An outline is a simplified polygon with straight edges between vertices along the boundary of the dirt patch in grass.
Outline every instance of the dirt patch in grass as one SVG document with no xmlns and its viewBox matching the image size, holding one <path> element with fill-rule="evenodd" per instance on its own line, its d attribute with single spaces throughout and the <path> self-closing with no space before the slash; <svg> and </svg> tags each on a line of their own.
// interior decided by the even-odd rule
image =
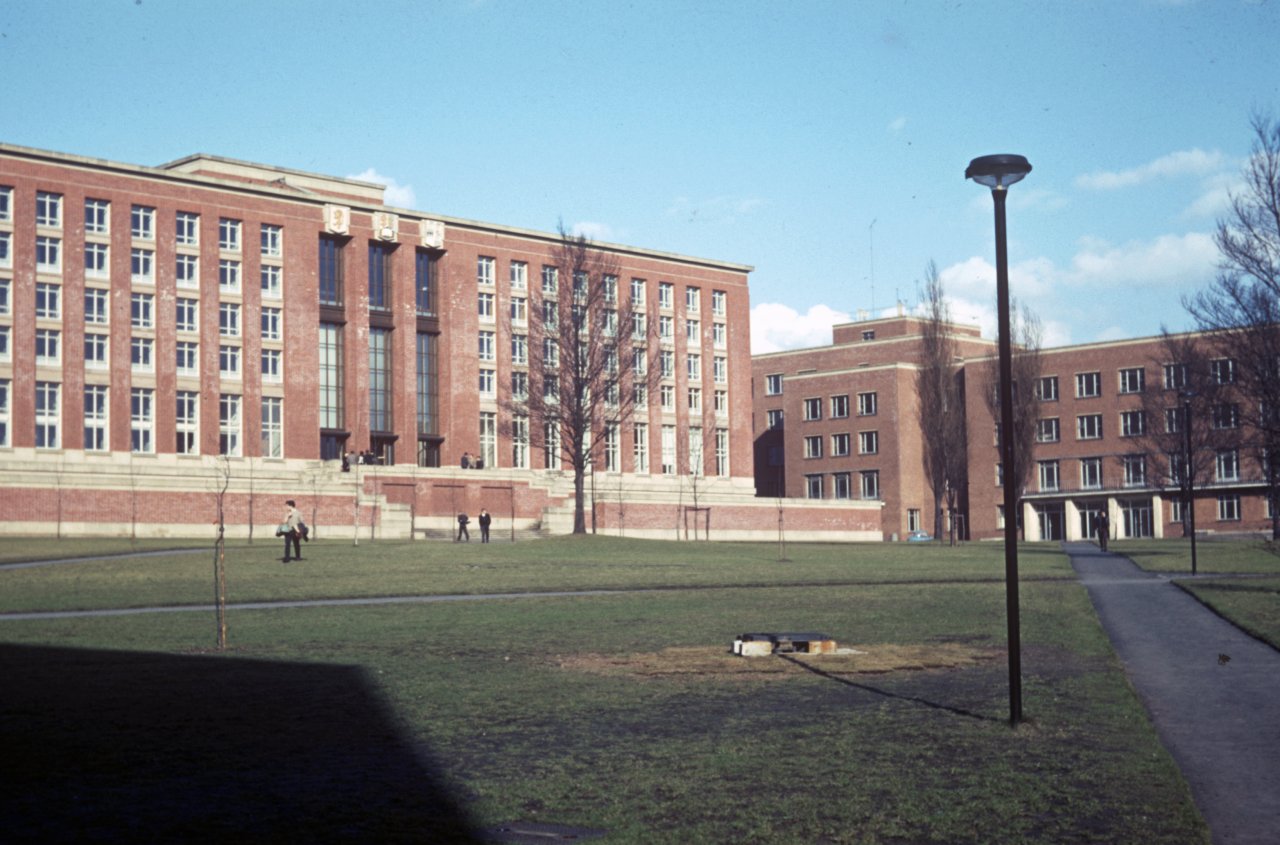
<svg viewBox="0 0 1280 845">
<path fill-rule="evenodd" d="M 771 680 L 807 676 L 806 665 L 829 675 L 881 674 L 898 671 L 955 668 L 987 662 L 1003 655 L 1004 651 L 956 643 L 880 644 L 842 647 L 841 653 L 821 655 L 790 654 L 783 656 L 743 657 L 717 646 L 672 647 L 657 652 L 621 655 L 582 654 L 559 657 L 558 664 L 563 669 L 588 673 L 649 679 Z"/>
</svg>

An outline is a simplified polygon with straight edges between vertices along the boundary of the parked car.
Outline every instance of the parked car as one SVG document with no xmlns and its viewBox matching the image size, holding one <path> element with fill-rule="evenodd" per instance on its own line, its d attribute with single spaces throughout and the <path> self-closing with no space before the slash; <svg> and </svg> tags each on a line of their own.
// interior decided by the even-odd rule
<svg viewBox="0 0 1280 845">
<path fill-rule="evenodd" d="M 918 529 L 910 532 L 907 537 L 907 542 L 933 542 L 933 537 L 926 531 Z"/>
</svg>

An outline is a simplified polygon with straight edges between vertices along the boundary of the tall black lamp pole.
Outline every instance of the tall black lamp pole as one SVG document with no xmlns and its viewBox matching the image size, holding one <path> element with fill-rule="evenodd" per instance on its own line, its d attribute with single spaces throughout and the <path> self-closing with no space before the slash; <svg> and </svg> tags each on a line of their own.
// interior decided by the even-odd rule
<svg viewBox="0 0 1280 845">
<path fill-rule="evenodd" d="M 995 230 L 1001 421 L 1000 439 L 1003 470 L 1004 521 L 1009 669 L 1010 725 L 1016 726 L 1022 719 L 1020 632 L 1018 580 L 1017 523 L 1018 496 L 1014 446 L 1012 363 L 1005 210 L 1008 187 L 1024 178 L 1033 169 L 1027 159 L 1020 155 L 1000 154 L 980 157 L 972 160 L 965 172 L 965 177 L 991 189 L 995 211 Z M 1021 385 L 1022 390 L 1032 390 L 1032 385 Z"/>
<path fill-rule="evenodd" d="M 1196 394 L 1192 392 L 1188 391 L 1180 394 L 1183 401 L 1185 462 L 1183 470 L 1185 474 L 1183 479 L 1187 494 L 1185 498 L 1185 506 L 1188 510 L 1186 518 L 1189 525 L 1191 558 L 1191 571 L 1193 576 L 1197 574 L 1197 556 L 1194 505 L 1194 476 L 1192 472 L 1192 409 L 1191 400 Z"/>
</svg>

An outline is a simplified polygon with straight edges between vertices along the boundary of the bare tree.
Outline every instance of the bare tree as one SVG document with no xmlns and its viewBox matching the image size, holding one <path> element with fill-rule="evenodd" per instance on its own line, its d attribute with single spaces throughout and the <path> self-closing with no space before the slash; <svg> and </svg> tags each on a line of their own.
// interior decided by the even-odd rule
<svg viewBox="0 0 1280 845">
<path fill-rule="evenodd" d="M 225 535 L 225 501 L 231 478 L 231 461 L 223 454 L 218 459 L 217 470 L 214 478 L 217 527 L 214 551 L 214 576 L 216 619 L 216 643 L 218 651 L 225 649 L 227 637 L 226 608 Z"/>
<path fill-rule="evenodd" d="M 955 531 L 958 492 L 965 489 L 967 478 L 967 442 L 963 393 L 957 343 L 950 329 L 950 316 L 936 264 L 931 260 L 926 269 L 925 283 L 921 296 L 924 319 L 915 381 L 918 399 L 919 422 L 923 438 L 923 461 L 926 479 L 933 494 L 934 538 L 942 538 L 944 500 L 950 516 L 948 536 L 952 545 L 956 542 Z"/>
<path fill-rule="evenodd" d="M 1182 302 L 1201 330 L 1211 333 L 1219 355 L 1233 362 L 1232 373 L 1242 398 L 1243 421 L 1259 460 L 1271 505 L 1273 539 L 1280 539 L 1280 409 L 1280 121 L 1259 113 L 1252 116 L 1253 141 L 1250 158 L 1243 172 L 1244 188 L 1232 196 L 1229 214 L 1219 221 L 1214 240 L 1221 256 L 1217 276 L 1207 288 Z"/>
<path fill-rule="evenodd" d="M 586 532 L 586 474 L 603 453 L 618 453 L 621 442 L 607 445 L 606 438 L 619 438 L 623 422 L 630 420 L 639 400 L 646 404 L 657 352 L 643 303 L 621 292 L 617 257 L 596 247 L 588 237 L 570 234 L 561 223 L 559 240 L 553 251 L 554 267 L 548 268 L 539 293 L 528 305 L 527 323 L 529 383 L 523 394 L 513 391 L 510 406 L 513 424 L 527 425 L 527 436 L 572 468 L 574 479 L 574 534 Z"/>
<path fill-rule="evenodd" d="M 1020 310 L 1014 302 L 1010 314 L 1010 334 L 1012 343 L 1013 433 L 1000 431 L 999 363 L 997 358 L 989 359 L 986 371 L 986 388 L 983 393 L 990 414 L 997 423 L 998 438 L 1012 436 L 1014 467 L 1002 466 L 1003 484 L 1013 484 L 1020 500 L 1027 487 L 1034 462 L 1034 450 L 1039 412 L 1038 384 L 1042 373 L 1041 348 L 1041 327 L 1039 319 L 1024 306 Z M 1006 519 L 1017 519 L 1017 514 L 1005 514 Z M 1025 539 L 1026 525 L 1022 532 Z"/>
</svg>

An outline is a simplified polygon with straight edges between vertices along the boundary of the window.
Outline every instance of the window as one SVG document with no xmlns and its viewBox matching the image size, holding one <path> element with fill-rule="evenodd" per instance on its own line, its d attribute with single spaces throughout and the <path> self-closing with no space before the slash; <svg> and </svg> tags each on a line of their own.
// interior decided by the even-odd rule
<svg viewBox="0 0 1280 845">
<path fill-rule="evenodd" d="M 279 397 L 264 396 L 261 400 L 261 456 L 267 458 L 283 458 L 283 400 Z"/>
<path fill-rule="evenodd" d="M 1083 440 L 1098 439 L 1102 437 L 1102 414 L 1091 414 L 1077 416 L 1077 440 Z"/>
<path fill-rule="evenodd" d="M 60 449 L 60 383 L 37 381 L 35 399 L 35 448 L 40 449 Z M 6 382 L 4 392 L 7 416 L 8 382 Z"/>
<path fill-rule="evenodd" d="M 783 428 L 783 410 L 779 409 L 771 409 L 766 412 L 767 426 L 770 429 Z"/>
<path fill-rule="evenodd" d="M 260 335 L 262 341 L 280 341 L 282 337 L 282 309 L 273 307 L 265 307 L 261 309 L 260 322 Z"/>
<path fill-rule="evenodd" d="M 435 273 L 435 266 L 433 256 L 428 251 L 418 250 L 415 255 L 415 304 L 416 312 L 420 315 L 431 315 L 435 313 L 434 281 Z"/>
<path fill-rule="evenodd" d="M 1076 373 L 1076 398 L 1095 398 L 1101 395 L 1101 372 Z"/>
<path fill-rule="evenodd" d="M 544 442 L 543 451 L 545 469 L 558 470 L 562 467 L 562 453 L 559 424 L 557 420 L 549 420 L 543 425 Z"/>
<path fill-rule="evenodd" d="M 109 323 L 109 313 L 108 308 L 109 294 L 107 290 L 95 288 L 86 288 L 84 292 L 84 316 L 86 324 L 105 325 Z"/>
<path fill-rule="evenodd" d="M 0 268 L 12 268 L 11 233 L 0 231 Z"/>
<path fill-rule="evenodd" d="M 177 286 L 183 288 L 199 288 L 199 256 L 188 254 L 178 254 L 175 258 L 175 273 Z"/>
<path fill-rule="evenodd" d="M 849 399 L 848 395 L 837 395 L 830 397 L 830 415 L 832 419 L 840 419 L 849 417 Z"/>
<path fill-rule="evenodd" d="M 195 299 L 180 298 L 176 300 L 176 330 L 180 332 L 198 332 L 198 311 L 199 301 Z"/>
<path fill-rule="evenodd" d="M 199 245 L 199 215 L 189 212 L 177 212 L 175 216 L 176 240 L 177 245 L 194 247 Z"/>
<path fill-rule="evenodd" d="M 176 346 L 176 370 L 178 376 L 199 376 L 198 352 L 198 343 L 189 341 L 177 341 Z"/>
<path fill-rule="evenodd" d="M 849 433 L 838 433 L 831 436 L 831 453 L 832 457 L 845 457 L 850 455 L 851 439 Z"/>
<path fill-rule="evenodd" d="M 630 299 L 633 309 L 642 311 L 645 307 L 646 297 L 646 280 L 638 278 L 632 278 L 630 285 Z"/>
<path fill-rule="evenodd" d="M 241 396 L 236 394 L 220 394 L 219 399 L 219 454 L 227 456 L 238 457 L 241 453 Z"/>
<path fill-rule="evenodd" d="M 109 233 L 109 211 L 110 205 L 108 201 L 90 198 L 86 198 L 84 209 L 84 228 L 85 234 L 95 234 L 104 235 Z"/>
<path fill-rule="evenodd" d="M 241 347 L 232 345 L 219 345 L 219 372 L 221 377 L 231 379 L 239 379 L 241 375 Z"/>
<path fill-rule="evenodd" d="M 687 397 L 688 411 L 691 413 L 701 413 L 702 409 L 702 388 L 690 387 L 687 391 Z"/>
<path fill-rule="evenodd" d="M 319 300 L 321 305 L 342 306 L 344 272 L 342 252 L 342 242 L 336 238 L 321 236 L 319 240 L 319 259 L 318 263 L 319 289 Z"/>
<path fill-rule="evenodd" d="M 496 467 L 497 433 L 497 414 L 492 412 L 481 412 L 479 422 L 480 461 L 482 467 Z"/>
<path fill-rule="evenodd" d="M 260 351 L 261 377 L 263 382 L 278 383 L 282 382 L 282 350 L 263 347 Z"/>
<path fill-rule="evenodd" d="M 700 322 L 698 319 L 686 319 L 686 339 L 689 344 L 701 344 L 700 333 L 701 335 Z"/>
<path fill-rule="evenodd" d="M 135 239 L 154 241 L 156 236 L 155 229 L 155 208 L 134 205 L 131 209 L 131 236 Z"/>
<path fill-rule="evenodd" d="M 878 454 L 878 431 L 859 432 L 859 454 L 866 455 Z"/>
<path fill-rule="evenodd" d="M 0 379 L 0 447 L 9 447 L 9 429 L 10 407 L 9 403 L 10 389 L 10 379 Z M 0 196 L 4 196 L 1 191 Z"/>
<path fill-rule="evenodd" d="M 545 368 L 554 369 L 558 368 L 559 362 L 559 346 L 555 337 L 543 337 L 543 354 L 542 363 Z"/>
<path fill-rule="evenodd" d="M 783 378 L 782 374 L 772 374 L 765 377 L 765 391 L 766 395 L 780 395 L 783 391 Z"/>
<path fill-rule="evenodd" d="M 1239 428 L 1239 405 L 1232 403 L 1220 403 L 1214 405 L 1211 412 L 1211 423 L 1213 428 L 1219 430 Z"/>
<path fill-rule="evenodd" d="M 727 359 L 722 356 L 715 356 L 713 359 L 713 381 L 718 384 L 723 384 L 727 383 Z"/>
<path fill-rule="evenodd" d="M 806 494 L 806 498 L 813 499 L 823 499 L 823 476 L 820 474 L 805 475 Z"/>
<path fill-rule="evenodd" d="M 690 353 L 686 358 L 688 378 L 692 380 L 702 380 L 702 374 L 701 355 Z"/>
<path fill-rule="evenodd" d="M 675 389 L 673 385 L 664 384 L 660 386 L 660 407 L 665 411 L 675 411 Z"/>
<path fill-rule="evenodd" d="M 726 312 L 726 292 L 721 290 L 712 290 L 712 313 L 716 316 L 725 316 Z"/>
<path fill-rule="evenodd" d="M 495 283 L 495 270 L 496 262 L 494 258 L 480 255 L 477 259 L 477 284 L 487 286 L 493 286 Z"/>
<path fill-rule="evenodd" d="M 219 260 L 219 287 L 222 292 L 238 293 L 241 289 L 241 264 L 238 260 L 223 259 Z"/>
<path fill-rule="evenodd" d="M 822 419 L 822 403 L 820 398 L 810 398 L 803 401 L 803 419 L 807 421 L 818 420 Z"/>
<path fill-rule="evenodd" d="M 633 427 L 633 471 L 637 473 L 649 473 L 648 448 L 648 425 L 643 423 L 636 423 Z"/>
<path fill-rule="evenodd" d="M 321 323 L 319 327 L 319 419 L 321 428 L 341 430 L 345 421 L 344 398 L 343 326 L 331 323 Z"/>
<path fill-rule="evenodd" d="M 36 283 L 36 302 L 35 311 L 37 319 L 57 320 L 61 318 L 60 302 L 61 286 L 53 283 Z"/>
<path fill-rule="evenodd" d="M 878 500 L 880 496 L 879 471 L 864 471 L 860 473 L 861 498 L 868 500 Z"/>
<path fill-rule="evenodd" d="M 715 431 L 715 450 L 716 476 L 725 477 L 729 476 L 729 433 L 727 429 L 718 427 Z"/>
<path fill-rule="evenodd" d="M 1121 423 L 1121 436 L 1126 437 L 1132 437 L 1141 436 L 1146 433 L 1146 421 L 1145 412 L 1140 410 L 1121 411 L 1120 425 Z"/>
<path fill-rule="evenodd" d="M 0 361 L 7 361 L 11 359 L 10 340 L 10 327 L 6 325 L 0 325 Z"/>
<path fill-rule="evenodd" d="M 154 453 L 154 390 L 143 388 L 132 388 L 131 393 L 131 449 L 132 453 L 147 454 Z"/>
<path fill-rule="evenodd" d="M 1221 494 L 1217 497 L 1218 507 L 1218 521 L 1239 521 L 1241 517 L 1240 498 L 1239 494 Z"/>
<path fill-rule="evenodd" d="M 660 281 L 658 290 L 659 296 L 659 307 L 665 309 L 669 309 L 673 308 L 674 302 L 674 286 L 670 283 Z"/>
<path fill-rule="evenodd" d="M 1060 441 L 1060 422 L 1058 418 L 1041 418 L 1037 424 L 1037 432 L 1036 441 L 1042 443 L 1051 443 Z"/>
<path fill-rule="evenodd" d="M 514 296 L 510 299 L 510 318 L 513 323 L 522 325 L 527 323 L 528 317 L 528 303 L 527 298 Z"/>
<path fill-rule="evenodd" d="M 833 497 L 836 499 L 852 499 L 852 475 L 848 472 L 840 472 L 833 475 Z"/>
<path fill-rule="evenodd" d="M 804 438 L 804 458 L 809 459 L 821 458 L 823 453 L 822 444 L 823 439 L 821 435 L 813 435 Z"/>
<path fill-rule="evenodd" d="M 87 278 L 96 278 L 100 279 L 109 277 L 109 245 L 104 243 L 86 242 L 84 248 L 84 262 L 85 274 Z"/>
<path fill-rule="evenodd" d="M 154 284 L 155 278 L 155 255 L 154 250 L 136 247 L 131 249 L 131 279 L 133 283 L 149 285 Z"/>
<path fill-rule="evenodd" d="M 529 469 L 529 418 L 522 416 L 515 416 L 511 421 L 512 467 L 519 469 Z"/>
<path fill-rule="evenodd" d="M 224 337 L 239 337 L 241 333 L 240 328 L 240 304 L 231 302 L 220 302 L 219 307 L 219 334 Z"/>
<path fill-rule="evenodd" d="M 60 363 L 60 331 L 52 329 L 37 329 L 35 333 L 36 353 L 36 365 L 56 365 Z"/>
<path fill-rule="evenodd" d="M 262 224 L 260 228 L 260 244 L 261 256 L 265 258 L 281 258 L 283 254 L 283 231 L 280 226 L 274 225 Z"/>
<path fill-rule="evenodd" d="M 1236 380 L 1236 370 L 1234 359 L 1225 358 L 1210 361 L 1210 373 L 1213 380 L 1218 384 L 1233 384 Z"/>
<path fill-rule="evenodd" d="M 392 431 L 392 396 L 391 329 L 372 327 L 369 330 L 369 356 L 368 360 L 369 372 L 369 428 L 374 431 Z"/>
<path fill-rule="evenodd" d="M 89 451 L 108 451 L 108 387 L 101 385 L 86 385 L 84 389 L 84 450 Z"/>
<path fill-rule="evenodd" d="M 145 329 L 154 329 L 154 295 L 143 293 L 131 293 L 131 327 Z"/>
<path fill-rule="evenodd" d="M 1184 474 L 1186 466 L 1186 458 L 1185 454 L 1168 454 L 1169 480 L 1175 484 L 1181 484 L 1184 479 Z"/>
<path fill-rule="evenodd" d="M 86 369 L 105 370 L 109 367 L 108 354 L 109 343 L 108 335 L 91 332 L 86 332 L 84 336 L 84 361 Z"/>
<path fill-rule="evenodd" d="M 496 333 L 492 331 L 480 331 L 477 336 L 478 340 L 478 357 L 479 361 L 492 362 L 496 360 Z"/>
<path fill-rule="evenodd" d="M 8 222 L 12 220 L 12 188 L 8 186 L 0 186 L 0 222 Z"/>
<path fill-rule="evenodd" d="M 437 420 L 436 416 L 438 407 L 437 380 L 437 362 L 436 335 L 427 333 L 418 333 L 416 339 L 416 408 L 417 432 L 421 435 L 435 434 L 437 430 Z"/>
<path fill-rule="evenodd" d="M 282 295 L 282 268 L 277 265 L 262 264 L 260 268 L 260 283 L 262 296 L 266 298 L 279 299 Z"/>
<path fill-rule="evenodd" d="M 632 384 L 633 392 L 633 406 L 638 409 L 647 408 L 648 404 L 648 388 L 646 384 L 641 382 Z"/>
<path fill-rule="evenodd" d="M 858 416 L 871 416 L 877 414 L 877 394 L 874 392 L 867 392 L 857 394 L 857 412 Z"/>
<path fill-rule="evenodd" d="M 720 349 L 726 348 L 727 343 L 727 331 L 725 323 L 716 323 L 712 324 L 712 329 L 713 347 Z"/>
<path fill-rule="evenodd" d="M 57 273 L 61 272 L 61 240 L 55 237 L 37 236 L 36 241 L 36 254 L 37 272 Z M 4 256 L 8 257 L 7 243 L 6 239 L 4 252 Z"/>
<path fill-rule="evenodd" d="M 61 228 L 62 202 L 62 195 L 48 192 L 37 192 L 36 199 L 36 223 L 37 227 Z"/>
<path fill-rule="evenodd" d="M 1163 365 L 1163 384 L 1165 389 L 1172 390 L 1179 390 L 1183 389 L 1187 386 L 1189 378 L 1189 368 L 1187 364 L 1177 363 L 1171 363 Z"/>
<path fill-rule="evenodd" d="M 605 274 L 602 278 L 603 300 L 605 304 L 612 305 L 616 305 L 618 301 L 618 276 Z"/>
<path fill-rule="evenodd" d="M 1146 460 L 1144 455 L 1127 455 L 1122 457 L 1123 473 L 1123 483 L 1125 487 L 1143 486 L 1146 481 Z"/>
<path fill-rule="evenodd" d="M 1122 394 L 1130 394 L 1143 392 L 1145 388 L 1145 370 L 1141 367 L 1127 368 L 1119 370 L 1119 392 Z"/>
<path fill-rule="evenodd" d="M 392 274 L 392 247 L 382 243 L 370 242 L 368 246 L 368 286 L 369 306 L 371 310 L 389 310 L 391 306 Z"/>
<path fill-rule="evenodd" d="M 1217 482 L 1231 482 L 1239 480 L 1239 459 L 1238 450 L 1234 449 L 1217 450 L 1215 463 L 1216 477 Z"/>
<path fill-rule="evenodd" d="M 11 280 L 6 278 L 0 278 L 0 315 L 6 315 L 10 313 L 11 307 Z"/>
<path fill-rule="evenodd" d="M 700 289 L 696 287 L 686 287 L 686 311 L 697 313 L 700 309 Z"/>
<path fill-rule="evenodd" d="M 487 398 L 493 398 L 496 394 L 496 370 L 489 368 L 480 368 L 478 372 L 478 391 L 481 396 Z"/>
<path fill-rule="evenodd" d="M 558 291 L 558 268 L 547 265 L 543 265 L 541 271 L 542 292 L 545 295 L 554 297 Z"/>
<path fill-rule="evenodd" d="M 658 325 L 659 329 L 658 333 L 661 340 L 671 340 L 674 336 L 674 321 L 672 317 L 665 315 L 659 317 Z"/>
<path fill-rule="evenodd" d="M 480 320 L 486 322 L 493 322 L 495 319 L 495 295 L 491 293 L 482 292 L 477 295 L 478 309 L 478 315 Z"/>
<path fill-rule="evenodd" d="M 1059 490 L 1059 462 L 1055 460 L 1038 461 L 1039 489 L 1042 492 L 1049 492 Z"/>
<path fill-rule="evenodd" d="M 1081 484 L 1081 489 L 1100 489 L 1102 486 L 1102 462 L 1100 458 L 1084 458 L 1080 460 Z"/>
<path fill-rule="evenodd" d="M 219 218 L 219 249 L 228 252 L 241 252 L 241 239 L 242 225 L 241 221 L 227 218 Z"/>
<path fill-rule="evenodd" d="M 717 388 L 714 392 L 714 411 L 718 414 L 728 414 L 728 391 Z"/>
<path fill-rule="evenodd" d="M 511 396 L 514 401 L 523 402 L 528 399 L 529 391 L 529 375 L 527 371 L 513 371 L 511 374 Z"/>
</svg>

